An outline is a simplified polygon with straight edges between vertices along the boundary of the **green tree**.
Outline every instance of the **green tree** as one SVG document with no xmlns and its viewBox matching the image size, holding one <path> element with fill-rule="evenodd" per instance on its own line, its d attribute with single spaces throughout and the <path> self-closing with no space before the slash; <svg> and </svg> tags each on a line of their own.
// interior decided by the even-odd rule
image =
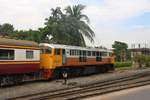
<svg viewBox="0 0 150 100">
<path fill-rule="evenodd" d="M 94 41 L 93 38 L 95 36 L 93 31 L 92 30 L 88 25 L 89 20 L 87 16 L 83 14 L 82 13 L 81 11 L 86 7 L 82 5 L 76 5 L 78 6 L 69 7 L 71 6 L 66 7 L 65 12 L 66 13 L 62 13 L 60 6 L 55 9 L 51 9 L 52 12 L 50 17 L 46 19 L 46 24 L 45 22 L 46 27 L 44 27 L 42 31 L 44 40 L 48 42 L 63 44 L 72 45 L 85 46 L 84 36 L 85 36 L 93 42 Z M 52 38 L 50 39 L 47 37 L 51 36 Z"/>
<path fill-rule="evenodd" d="M 150 56 L 146 56 L 145 61 L 145 67 L 150 67 Z"/>
<path fill-rule="evenodd" d="M 32 29 L 24 31 L 23 30 L 17 31 L 19 30 L 14 31 L 12 35 L 11 33 L 11 38 L 25 40 L 29 40 L 34 41 L 40 43 L 41 41 L 41 35 L 43 35 L 39 32 L 41 31 L 31 30 Z"/>
<path fill-rule="evenodd" d="M 93 38 L 95 35 L 93 31 L 89 26 L 88 23 L 89 23 L 89 19 L 87 15 L 83 14 L 82 11 L 83 10 L 85 9 L 85 6 L 80 4 L 78 5 L 76 5 L 72 7 L 70 6 L 66 7 L 65 11 L 66 11 L 67 18 L 70 22 L 71 23 L 68 27 L 70 26 L 70 29 L 74 31 L 72 32 L 71 32 L 73 36 L 78 37 L 76 38 L 74 38 L 74 40 L 78 40 L 76 39 L 79 38 L 78 39 L 81 44 L 81 45 L 85 45 L 85 42 L 83 36 L 85 36 L 92 42 L 94 42 Z"/>
<path fill-rule="evenodd" d="M 122 61 L 120 62 L 125 61 L 128 59 L 126 58 L 130 56 L 130 52 L 128 50 L 128 45 L 126 43 L 118 41 L 115 41 L 113 45 L 112 46 L 114 49 L 114 53 L 116 56 L 116 60 L 118 61 Z"/>
<path fill-rule="evenodd" d="M 148 66 L 146 64 L 147 62 L 146 61 L 148 56 L 142 55 L 143 54 L 139 54 L 135 56 L 134 55 L 133 59 L 138 65 L 139 68 L 142 68 L 143 65 Z"/>
<path fill-rule="evenodd" d="M 14 29 L 13 25 L 9 24 L 10 23 L 6 23 L 1 25 L 0 26 L 0 35 L 4 36 L 8 36 L 8 35 L 13 33 Z"/>
<path fill-rule="evenodd" d="M 41 27 L 40 32 L 41 30 L 43 37 L 42 35 L 42 40 L 45 42 L 60 43 L 58 44 L 63 43 L 65 42 L 66 34 L 64 25 L 65 23 L 64 24 L 64 19 L 62 18 L 63 16 L 63 12 L 62 14 L 61 9 L 62 8 L 58 7 L 55 9 L 51 9 L 52 12 L 50 17 L 48 18 L 46 18 L 46 22 L 45 23 L 46 26 L 42 29 Z M 50 35 L 51 37 L 53 38 L 49 39 Z"/>
</svg>

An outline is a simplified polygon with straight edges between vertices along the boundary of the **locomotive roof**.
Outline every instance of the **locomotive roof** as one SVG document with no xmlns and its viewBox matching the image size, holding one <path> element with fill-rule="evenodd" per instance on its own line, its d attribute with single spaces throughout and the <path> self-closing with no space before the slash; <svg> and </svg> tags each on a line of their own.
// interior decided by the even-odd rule
<svg viewBox="0 0 150 100">
<path fill-rule="evenodd" d="M 4 38 L 0 38 L 0 45 L 5 45 L 18 46 L 25 46 L 34 47 L 38 47 L 38 43 L 32 41 L 22 40 L 8 39 Z"/>
<path fill-rule="evenodd" d="M 91 47 L 87 47 L 73 46 L 67 45 L 55 44 L 41 43 L 38 45 L 42 47 L 44 46 L 52 48 L 59 48 L 68 49 L 72 49 L 85 50 L 99 51 L 103 51 L 112 52 L 112 51 L 107 49 L 103 49 Z"/>
</svg>

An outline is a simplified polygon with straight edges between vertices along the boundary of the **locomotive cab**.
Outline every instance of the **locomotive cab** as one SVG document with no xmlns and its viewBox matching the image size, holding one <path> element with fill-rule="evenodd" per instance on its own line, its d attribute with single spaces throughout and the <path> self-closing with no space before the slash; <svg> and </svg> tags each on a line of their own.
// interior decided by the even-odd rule
<svg viewBox="0 0 150 100">
<path fill-rule="evenodd" d="M 48 47 L 41 47 L 40 61 L 40 62 L 41 67 L 40 65 L 41 69 L 49 69 L 52 65 L 52 48 Z"/>
<path fill-rule="evenodd" d="M 56 67 L 57 65 L 57 67 L 62 66 L 63 63 L 65 63 L 65 50 L 61 48 L 57 48 L 48 46 L 45 46 L 48 44 L 42 44 L 40 45 L 41 49 L 41 53 L 40 57 L 41 61 L 41 69 L 55 69 Z"/>
</svg>

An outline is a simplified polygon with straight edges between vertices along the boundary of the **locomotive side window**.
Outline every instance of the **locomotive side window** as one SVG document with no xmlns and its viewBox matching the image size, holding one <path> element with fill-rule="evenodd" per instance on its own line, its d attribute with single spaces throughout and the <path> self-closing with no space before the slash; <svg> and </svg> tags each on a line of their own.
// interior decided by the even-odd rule
<svg viewBox="0 0 150 100">
<path fill-rule="evenodd" d="M 12 50 L 0 49 L 0 60 L 14 60 L 14 50 Z"/>
<path fill-rule="evenodd" d="M 72 55 L 72 50 L 70 50 L 70 55 Z"/>
<path fill-rule="evenodd" d="M 86 56 L 86 51 L 83 51 L 83 56 Z"/>
<path fill-rule="evenodd" d="M 88 51 L 88 56 L 91 56 L 91 51 Z"/>
<path fill-rule="evenodd" d="M 79 52 L 80 56 L 84 55 L 83 54 L 83 51 L 81 49 Z"/>
<path fill-rule="evenodd" d="M 60 55 L 60 49 L 55 49 L 55 55 Z"/>
<path fill-rule="evenodd" d="M 101 61 L 102 60 L 101 56 L 101 52 L 97 51 L 96 54 L 96 61 Z"/>
<path fill-rule="evenodd" d="M 71 56 L 75 56 L 79 55 L 79 51 L 77 50 L 70 50 L 70 54 Z"/>
<path fill-rule="evenodd" d="M 26 59 L 33 59 L 34 57 L 33 51 L 26 51 Z"/>
<path fill-rule="evenodd" d="M 107 56 L 107 52 L 102 52 L 102 56 Z"/>
<path fill-rule="evenodd" d="M 80 55 L 80 51 L 78 49 L 77 51 L 77 55 Z"/>
<path fill-rule="evenodd" d="M 96 56 L 100 56 L 100 52 L 96 52 Z"/>
<path fill-rule="evenodd" d="M 112 56 L 112 53 L 109 53 L 109 56 Z"/>
<path fill-rule="evenodd" d="M 72 50 L 72 55 L 75 55 L 75 50 Z"/>
<path fill-rule="evenodd" d="M 88 51 L 82 50 L 84 51 L 80 50 L 80 54 L 79 61 L 82 62 L 86 62 L 87 60 L 87 56 L 86 58 L 87 54 L 86 52 Z"/>
<path fill-rule="evenodd" d="M 92 56 L 96 56 L 96 52 L 94 50 L 92 53 Z"/>
</svg>

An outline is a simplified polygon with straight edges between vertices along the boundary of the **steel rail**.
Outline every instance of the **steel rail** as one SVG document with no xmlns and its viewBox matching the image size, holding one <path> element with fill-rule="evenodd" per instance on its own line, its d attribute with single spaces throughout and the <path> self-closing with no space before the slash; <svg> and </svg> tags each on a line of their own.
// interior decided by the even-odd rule
<svg viewBox="0 0 150 100">
<path fill-rule="evenodd" d="M 76 86 L 64 89 L 62 89 L 54 91 L 40 92 L 42 93 L 33 94 L 22 96 L 11 98 L 8 100 L 19 100 L 21 99 L 28 100 L 26 99 L 31 100 L 37 100 L 54 99 L 58 98 L 61 99 L 73 99 L 82 97 L 86 97 L 89 95 L 82 95 L 81 97 L 81 94 L 89 92 L 90 94 L 90 91 L 93 91 L 106 90 L 106 88 L 110 88 L 118 86 L 118 85 L 115 84 L 120 84 L 121 86 L 125 85 L 123 86 L 127 85 L 122 83 L 128 82 L 132 80 L 139 80 L 140 78 L 144 78 L 144 80 L 147 76 L 149 81 L 150 80 L 148 76 L 150 75 L 150 72 L 143 72 L 145 73 L 140 73 L 131 75 L 123 76 L 125 77 L 120 77 L 115 79 L 99 81 L 100 82 L 96 82 L 89 84 Z M 104 92 L 100 92 L 101 94 L 106 92 L 106 91 Z M 133 84 L 134 82 L 133 83 L 131 82 L 130 84 Z M 93 95 L 95 94 L 92 94 L 89 96 Z M 78 95 L 80 94 L 80 96 L 77 96 Z M 129 84 L 129 83 L 127 84 L 128 86 Z M 124 85 L 121 85 L 122 84 Z M 76 98 L 75 96 L 76 95 Z"/>
<path fill-rule="evenodd" d="M 102 94 L 111 92 L 112 91 L 120 90 L 133 87 L 140 86 L 147 84 L 150 84 L 150 78 L 148 75 L 147 77 L 143 77 L 138 79 L 134 79 L 122 81 L 123 82 L 113 83 L 114 84 L 110 83 L 109 85 L 100 86 L 96 86 L 92 87 L 93 86 L 82 88 L 81 89 L 68 92 L 61 93 L 53 95 L 42 96 L 37 98 L 33 98 L 30 100 L 38 100 L 36 99 L 41 100 L 49 99 L 52 100 L 50 99 L 54 100 L 52 99 L 57 100 L 70 100 L 80 98 L 86 97 L 94 95 Z"/>
</svg>

